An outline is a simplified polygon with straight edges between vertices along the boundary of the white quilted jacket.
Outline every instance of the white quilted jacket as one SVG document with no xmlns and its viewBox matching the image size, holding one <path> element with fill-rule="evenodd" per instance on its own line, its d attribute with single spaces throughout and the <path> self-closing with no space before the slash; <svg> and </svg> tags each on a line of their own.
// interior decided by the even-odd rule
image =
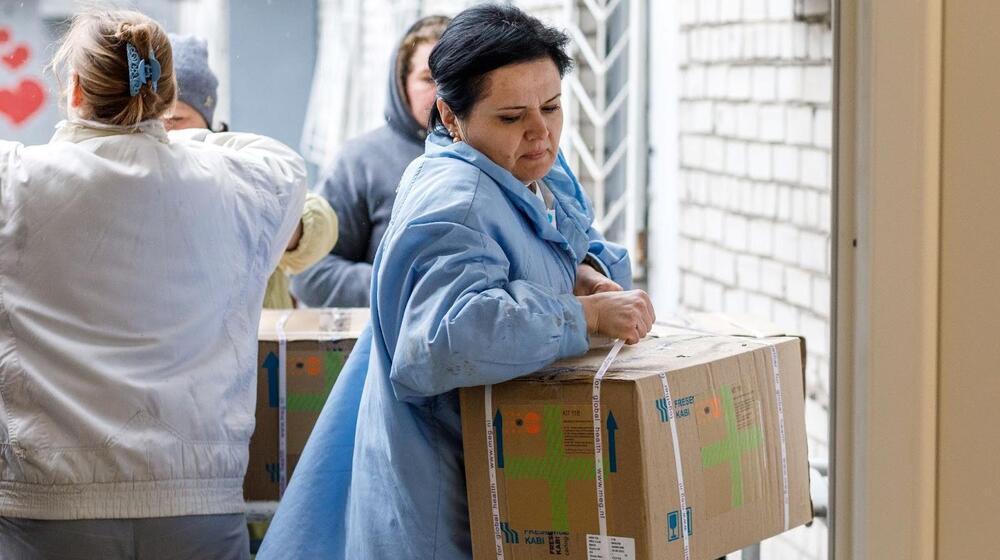
<svg viewBox="0 0 1000 560">
<path fill-rule="evenodd" d="M 242 487 L 254 418 L 257 327 L 265 286 L 302 212 L 306 178 L 303 162 L 294 151 L 273 140 L 255 135 L 188 130 L 167 134 L 158 122 L 148 122 L 132 133 L 81 121 L 62 124 L 49 144 L 33 147 L 0 140 L 0 516 L 48 519 L 133 518 L 240 512 L 243 508 Z"/>
</svg>

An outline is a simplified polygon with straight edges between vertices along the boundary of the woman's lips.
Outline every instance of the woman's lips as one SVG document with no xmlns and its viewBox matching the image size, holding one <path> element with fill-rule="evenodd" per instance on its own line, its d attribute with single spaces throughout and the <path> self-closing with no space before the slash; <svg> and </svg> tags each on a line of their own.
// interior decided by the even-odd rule
<svg viewBox="0 0 1000 560">
<path fill-rule="evenodd" d="M 523 155 L 522 158 L 533 160 L 537 160 L 541 159 L 548 154 L 548 149 L 543 149 L 537 151 L 529 152 Z"/>
</svg>

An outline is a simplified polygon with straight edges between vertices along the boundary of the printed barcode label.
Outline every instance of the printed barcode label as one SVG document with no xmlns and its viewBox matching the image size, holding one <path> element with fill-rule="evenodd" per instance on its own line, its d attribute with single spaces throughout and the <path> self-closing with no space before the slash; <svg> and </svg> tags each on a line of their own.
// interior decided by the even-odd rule
<svg viewBox="0 0 1000 560">
<path fill-rule="evenodd" d="M 612 536 L 604 537 L 606 540 L 606 546 L 600 535 L 587 534 L 587 544 L 588 560 L 635 560 L 635 542 L 633 538 L 618 537 Z M 605 556 L 605 550 L 607 550 L 610 556 Z"/>
</svg>

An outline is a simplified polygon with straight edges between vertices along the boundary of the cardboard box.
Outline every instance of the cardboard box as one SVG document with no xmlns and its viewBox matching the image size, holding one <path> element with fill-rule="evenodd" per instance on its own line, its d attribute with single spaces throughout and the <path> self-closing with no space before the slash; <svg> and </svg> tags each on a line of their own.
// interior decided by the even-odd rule
<svg viewBox="0 0 1000 560">
<path fill-rule="evenodd" d="M 273 501 L 279 499 L 281 480 L 279 405 L 281 373 L 286 375 L 285 440 L 286 444 L 285 479 L 290 479 L 300 455 L 342 367 L 370 316 L 369 309 L 319 309 L 275 310 L 265 309 L 262 313 L 258 336 L 259 341 L 256 427 L 250 442 L 250 458 L 244 485 L 245 498 L 249 501 Z M 285 341 L 284 352 L 280 349 L 282 337 Z M 279 329 L 279 322 L 283 320 L 285 328 Z"/>
<path fill-rule="evenodd" d="M 644 342 L 622 349 L 599 384 L 599 414 L 595 415 L 594 378 L 610 347 L 594 348 L 583 357 L 560 361 L 537 374 L 488 388 L 493 397 L 487 410 L 484 387 L 462 389 L 461 398 L 465 462 L 474 555 L 477 559 L 505 558 L 559 560 L 714 559 L 812 520 L 804 410 L 803 361 L 805 342 L 758 325 L 748 328 L 725 316 L 690 316 L 683 326 L 658 326 Z M 602 484 L 607 538 L 601 539 L 598 496 Z M 599 470 L 595 449 L 601 449 Z"/>
</svg>

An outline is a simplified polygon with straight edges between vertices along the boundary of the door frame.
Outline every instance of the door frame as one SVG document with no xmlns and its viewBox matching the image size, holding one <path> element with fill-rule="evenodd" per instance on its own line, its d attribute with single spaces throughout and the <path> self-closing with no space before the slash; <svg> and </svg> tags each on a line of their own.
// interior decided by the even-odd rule
<svg viewBox="0 0 1000 560">
<path fill-rule="evenodd" d="M 831 370 L 831 559 L 933 559 L 935 555 L 940 221 L 941 101 L 943 0 L 840 0 L 836 2 L 835 119 L 835 185 L 833 309 L 834 359 Z"/>
</svg>

